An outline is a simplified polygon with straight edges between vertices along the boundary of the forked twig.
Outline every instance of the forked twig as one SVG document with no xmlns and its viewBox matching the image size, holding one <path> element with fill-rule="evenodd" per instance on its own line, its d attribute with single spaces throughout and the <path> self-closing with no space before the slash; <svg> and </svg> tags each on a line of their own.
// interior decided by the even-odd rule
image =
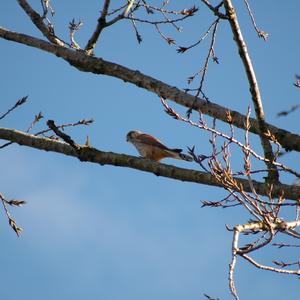
<svg viewBox="0 0 300 300">
<path fill-rule="evenodd" d="M 11 215 L 8 209 L 7 204 L 14 206 L 20 206 L 26 203 L 25 202 L 25 201 L 12 200 L 10 201 L 6 200 L 0 192 L 0 199 L 2 203 L 4 210 L 9 222 L 10 227 L 14 230 L 18 237 L 22 231 L 22 228 L 17 226 L 16 222 L 15 221 Z"/>
</svg>

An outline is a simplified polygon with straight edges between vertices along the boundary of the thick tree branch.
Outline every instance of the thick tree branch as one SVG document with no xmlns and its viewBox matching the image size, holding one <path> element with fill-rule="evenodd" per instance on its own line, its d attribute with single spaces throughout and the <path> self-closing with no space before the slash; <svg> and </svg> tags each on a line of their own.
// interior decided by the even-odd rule
<svg viewBox="0 0 300 300">
<path fill-rule="evenodd" d="M 247 46 L 244 40 L 239 24 L 236 13 L 231 0 L 225 0 L 224 3 L 225 8 L 233 34 L 235 40 L 239 51 L 239 54 L 242 60 L 247 76 L 250 88 L 250 92 L 252 97 L 253 102 L 260 132 L 260 137 L 265 156 L 270 162 L 265 162 L 269 170 L 268 180 L 271 182 L 277 182 L 279 178 L 278 171 L 272 167 L 272 163 L 270 163 L 275 159 L 271 144 L 265 135 L 267 132 L 267 126 L 265 122 L 265 118 L 261 96 L 260 91 L 258 84 L 253 66 L 248 52 Z"/>
<path fill-rule="evenodd" d="M 31 47 L 37 48 L 55 55 L 62 58 L 81 71 L 112 76 L 131 83 L 154 93 L 161 97 L 169 99 L 183 106 L 197 110 L 214 118 L 227 122 L 227 113 L 229 110 L 232 117 L 232 124 L 237 127 L 244 129 L 244 125 L 246 121 L 246 117 L 238 112 L 219 105 L 199 98 L 195 100 L 195 96 L 186 93 L 175 87 L 169 85 L 152 77 L 145 75 L 140 72 L 129 69 L 121 65 L 86 55 L 83 51 L 77 51 L 49 43 L 43 40 L 26 35 L 10 31 L 0 27 L 0 38 L 24 44 Z M 300 151 L 300 136 L 266 123 L 267 128 L 271 133 L 285 149 Z M 259 126 L 257 120 L 250 118 L 251 127 L 249 131 L 255 134 L 260 134 Z"/>
<path fill-rule="evenodd" d="M 85 146 L 81 146 L 80 149 L 76 150 L 67 143 L 55 140 L 49 138 L 39 137 L 12 129 L 0 128 L 0 139 L 11 141 L 19 144 L 20 145 L 47 151 L 55 152 L 66 155 L 76 157 L 82 161 L 96 163 L 102 165 L 111 165 L 123 167 L 127 167 L 155 174 L 156 175 L 183 181 L 222 187 L 222 185 L 209 173 L 188 169 L 181 168 L 170 165 L 157 163 L 149 160 L 128 155 L 101 151 L 91 147 Z M 282 195 L 282 191 L 287 199 L 298 200 L 300 193 L 300 187 L 291 185 L 279 184 L 273 186 L 272 194 L 274 197 Z M 266 184 L 255 181 L 252 182 L 257 194 L 264 195 L 269 195 L 269 190 Z M 245 192 L 253 192 L 248 180 L 238 178 L 234 178 L 238 183 L 242 185 Z"/>
<path fill-rule="evenodd" d="M 65 46 L 65 43 L 63 42 L 58 38 L 54 35 L 53 29 L 52 27 L 50 31 L 50 28 L 44 24 L 44 18 L 43 18 L 30 6 L 26 0 L 17 0 L 19 4 L 35 25 L 48 40 L 53 43 L 61 46 Z"/>
</svg>

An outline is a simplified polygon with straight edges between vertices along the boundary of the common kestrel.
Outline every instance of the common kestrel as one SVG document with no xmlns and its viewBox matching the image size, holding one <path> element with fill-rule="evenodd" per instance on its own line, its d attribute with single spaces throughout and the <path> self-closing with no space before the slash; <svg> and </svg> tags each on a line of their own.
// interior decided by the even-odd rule
<svg viewBox="0 0 300 300">
<path fill-rule="evenodd" d="M 181 153 L 183 149 L 171 149 L 167 147 L 163 144 L 156 138 L 148 134 L 143 133 L 139 131 L 130 131 L 127 135 L 127 141 L 133 144 L 136 148 L 142 157 L 158 162 L 163 159 L 168 157 L 178 159 L 180 160 L 193 161 L 193 159 L 191 156 Z"/>
</svg>

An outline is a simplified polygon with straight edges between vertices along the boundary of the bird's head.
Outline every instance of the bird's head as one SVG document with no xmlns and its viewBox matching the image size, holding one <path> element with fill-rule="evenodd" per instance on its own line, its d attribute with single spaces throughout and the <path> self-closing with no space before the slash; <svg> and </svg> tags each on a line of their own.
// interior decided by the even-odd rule
<svg viewBox="0 0 300 300">
<path fill-rule="evenodd" d="M 140 131 L 131 131 L 129 132 L 128 133 L 126 137 L 127 142 L 131 142 L 132 144 L 132 140 L 133 140 L 139 135 L 143 133 Z"/>
</svg>

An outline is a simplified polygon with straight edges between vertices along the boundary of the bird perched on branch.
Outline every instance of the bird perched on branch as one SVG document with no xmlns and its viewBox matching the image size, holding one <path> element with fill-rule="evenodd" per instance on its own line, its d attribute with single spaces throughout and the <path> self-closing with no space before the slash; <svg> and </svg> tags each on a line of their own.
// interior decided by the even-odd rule
<svg viewBox="0 0 300 300">
<path fill-rule="evenodd" d="M 193 161 L 193 158 L 191 156 L 181 153 L 183 149 L 171 149 L 167 147 L 163 144 L 156 138 L 148 134 L 143 133 L 139 131 L 130 131 L 127 135 L 127 141 L 133 144 L 136 148 L 142 157 L 158 162 L 163 159 L 168 157 L 181 160 L 189 161 Z"/>
</svg>

